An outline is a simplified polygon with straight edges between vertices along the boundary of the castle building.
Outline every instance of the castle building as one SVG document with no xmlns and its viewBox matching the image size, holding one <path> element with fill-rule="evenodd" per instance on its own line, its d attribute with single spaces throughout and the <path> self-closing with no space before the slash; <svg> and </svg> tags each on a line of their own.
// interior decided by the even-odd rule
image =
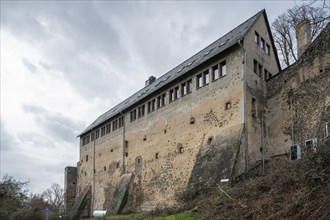
<svg viewBox="0 0 330 220">
<path fill-rule="evenodd" d="M 318 122 L 324 124 L 329 118 L 329 59 L 329 46 L 323 48 L 325 56 L 321 58 L 313 51 L 306 55 L 309 49 L 308 45 L 302 44 L 306 52 L 300 51 L 302 57 L 307 56 L 312 65 L 302 63 L 291 66 L 282 73 L 265 10 L 262 10 L 222 37 L 157 79 L 150 76 L 143 88 L 116 106 L 100 116 L 78 136 L 80 140 L 80 160 L 75 167 L 66 168 L 66 196 L 66 209 L 70 211 L 72 219 L 96 210 L 106 210 L 107 214 L 113 214 L 131 211 L 144 211 L 176 205 L 176 194 L 190 186 L 211 187 L 223 182 L 230 181 L 249 171 L 267 159 L 290 152 L 290 146 L 307 139 L 314 140 L 320 132 L 326 132 L 326 126 L 318 126 Z M 299 131 L 298 123 L 304 124 L 307 118 L 297 110 L 305 99 L 301 94 L 310 88 L 310 100 L 318 111 L 312 112 L 311 107 L 306 105 L 303 110 L 314 116 L 314 121 L 309 123 L 310 129 L 303 132 Z M 315 101 L 312 90 L 318 84 L 311 84 L 311 80 L 318 77 L 321 84 L 319 98 Z M 318 130 L 312 138 L 306 136 Z M 307 80 L 310 86 L 302 86 Z M 292 96 L 288 96 L 289 91 L 294 91 Z M 317 102 L 322 102 L 322 106 L 318 106 Z M 295 126 L 289 123 L 295 121 Z M 71 176 L 76 173 L 76 178 Z"/>
</svg>

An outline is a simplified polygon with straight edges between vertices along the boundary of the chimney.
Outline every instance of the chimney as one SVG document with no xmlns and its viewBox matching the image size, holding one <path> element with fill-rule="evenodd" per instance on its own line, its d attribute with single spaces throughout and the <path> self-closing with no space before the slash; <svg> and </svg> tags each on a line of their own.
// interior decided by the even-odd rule
<svg viewBox="0 0 330 220">
<path fill-rule="evenodd" d="M 298 60 L 302 54 L 309 45 L 311 42 L 311 25 L 309 20 L 303 20 L 296 25 L 296 30 L 297 46 Z"/>
<path fill-rule="evenodd" d="M 153 83 L 154 81 L 155 83 L 156 77 L 152 76 L 150 76 L 148 80 L 145 81 L 145 87 Z"/>
</svg>

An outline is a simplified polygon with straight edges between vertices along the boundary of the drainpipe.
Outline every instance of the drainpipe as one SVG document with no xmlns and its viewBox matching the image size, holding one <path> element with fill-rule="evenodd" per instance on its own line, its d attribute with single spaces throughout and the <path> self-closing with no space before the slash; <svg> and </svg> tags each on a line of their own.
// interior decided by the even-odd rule
<svg viewBox="0 0 330 220">
<path fill-rule="evenodd" d="M 244 110 L 244 150 L 245 168 L 245 172 L 249 171 L 248 170 L 249 163 L 248 162 L 248 144 L 247 125 L 247 74 L 246 69 L 247 53 L 245 49 L 241 43 L 242 39 L 241 41 L 238 41 L 238 43 L 243 50 L 244 52 L 244 60 L 243 79 L 243 90 L 244 96 L 243 100 Z"/>
<path fill-rule="evenodd" d="M 123 167 L 122 174 L 126 173 L 125 157 L 125 148 L 126 144 L 125 135 L 125 115 L 121 113 L 123 112 L 121 111 L 119 111 L 119 112 L 123 119 L 122 121 L 123 125 Z"/>
<path fill-rule="evenodd" d="M 91 130 L 93 134 L 94 133 L 93 148 L 93 175 L 92 190 L 93 188 L 92 196 L 91 209 L 91 213 L 93 213 L 94 208 L 95 192 L 95 172 L 96 174 L 95 169 L 95 152 L 96 142 L 95 144 L 96 140 L 96 133 L 95 135 L 94 131 L 93 127 Z"/>
<path fill-rule="evenodd" d="M 261 145 L 262 149 L 262 174 L 264 174 L 265 168 L 265 158 L 264 153 L 265 155 L 264 151 L 265 153 L 264 137 L 264 112 L 262 112 L 261 115 L 261 143 L 262 147 Z"/>
</svg>

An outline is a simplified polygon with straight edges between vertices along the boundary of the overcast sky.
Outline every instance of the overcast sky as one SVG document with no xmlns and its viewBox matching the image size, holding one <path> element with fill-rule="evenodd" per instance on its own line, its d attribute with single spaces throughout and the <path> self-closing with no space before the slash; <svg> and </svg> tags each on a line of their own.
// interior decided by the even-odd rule
<svg viewBox="0 0 330 220">
<path fill-rule="evenodd" d="M 151 75 L 159 77 L 179 64 L 261 10 L 265 8 L 270 22 L 294 4 L 293 0 L 281 1 L 217 1 L 150 2 L 70 1 L 1 1 L 1 171 L 0 176 L 8 174 L 21 181 L 30 180 L 29 190 L 34 193 L 41 193 L 53 183 L 64 185 L 64 167 L 75 166 L 79 156 L 79 140 L 75 137 L 100 115 L 144 86 L 144 81 Z"/>
</svg>

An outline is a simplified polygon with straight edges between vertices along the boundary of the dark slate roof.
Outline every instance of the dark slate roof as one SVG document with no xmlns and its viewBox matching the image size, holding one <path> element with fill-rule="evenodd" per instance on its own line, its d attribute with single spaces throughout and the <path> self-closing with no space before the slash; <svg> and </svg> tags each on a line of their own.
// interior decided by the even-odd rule
<svg viewBox="0 0 330 220">
<path fill-rule="evenodd" d="M 143 88 L 116 106 L 106 112 L 100 116 L 90 125 L 82 132 L 77 137 L 81 136 L 94 128 L 124 111 L 139 101 L 163 87 L 186 73 L 191 70 L 220 53 L 236 44 L 243 39 L 246 34 L 261 14 L 266 15 L 264 10 L 262 10 L 226 34 L 199 52 L 188 59 L 160 77 L 154 82 L 148 86 Z"/>
</svg>

